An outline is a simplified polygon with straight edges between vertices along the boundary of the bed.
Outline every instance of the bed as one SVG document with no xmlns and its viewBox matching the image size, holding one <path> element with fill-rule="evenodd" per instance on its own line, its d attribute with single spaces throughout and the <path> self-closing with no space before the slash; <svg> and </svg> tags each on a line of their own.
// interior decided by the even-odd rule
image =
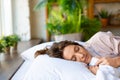
<svg viewBox="0 0 120 80">
<path fill-rule="evenodd" d="M 35 46 L 25 51 L 21 54 L 22 58 L 25 60 L 21 67 L 18 70 L 12 78 L 11 80 L 96 80 L 96 76 L 92 73 L 90 72 L 86 66 L 86 64 L 78 62 L 70 61 L 56 58 L 52 58 L 47 55 L 43 55 L 39 56 L 38 57 L 34 59 L 34 54 L 37 50 L 42 49 L 46 47 L 50 47 L 54 42 L 45 42 L 47 43 L 43 43 Z M 104 75 L 101 75 L 101 71 L 99 71 L 100 73 L 97 79 L 98 80 L 106 80 L 106 78 Z M 111 78 L 111 76 L 109 80 L 120 80 L 120 78 Z M 84 42 L 76 41 L 77 42 L 82 45 L 84 45 Z M 105 77 L 101 79 L 102 76 Z M 108 74 L 107 72 L 106 74 Z M 108 66 L 107 67 L 108 69 Z M 104 68 L 103 69 L 104 71 Z M 113 69 L 112 70 L 113 72 Z"/>
<path fill-rule="evenodd" d="M 33 47 L 28 49 L 22 53 L 21 52 L 21 56 L 24 60 L 23 64 L 19 66 L 21 67 L 19 68 L 11 79 L 12 80 L 22 80 L 22 79 L 26 73 L 29 69 L 29 68 L 32 64 L 34 59 L 34 55 L 35 51 L 40 50 L 38 49 L 43 49 L 43 48 L 51 46 L 54 42 L 48 42 L 34 46 Z"/>
</svg>

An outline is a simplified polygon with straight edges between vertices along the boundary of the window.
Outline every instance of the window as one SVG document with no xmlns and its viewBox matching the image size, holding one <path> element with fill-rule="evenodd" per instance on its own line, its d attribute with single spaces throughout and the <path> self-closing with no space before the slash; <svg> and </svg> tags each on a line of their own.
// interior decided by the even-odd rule
<svg viewBox="0 0 120 80">
<path fill-rule="evenodd" d="M 2 28 L 1 17 L 1 0 L 0 1 L 0 37 L 2 34 Z"/>
<path fill-rule="evenodd" d="M 13 30 L 12 32 L 12 15 L 11 4 L 11 0 L 0 0 L 0 36 L 5 35 L 5 36 L 8 35 L 12 34 Z"/>
</svg>

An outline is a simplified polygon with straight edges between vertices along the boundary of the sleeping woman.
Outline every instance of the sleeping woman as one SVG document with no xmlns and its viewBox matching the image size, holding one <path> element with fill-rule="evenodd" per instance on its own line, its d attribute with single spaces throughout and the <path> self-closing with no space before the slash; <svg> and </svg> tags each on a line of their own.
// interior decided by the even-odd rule
<svg viewBox="0 0 120 80">
<path fill-rule="evenodd" d="M 98 59 L 96 63 L 94 66 L 89 67 L 90 71 L 95 74 L 96 74 L 98 68 L 100 64 L 105 65 L 109 65 L 113 67 L 120 67 L 120 38 L 119 36 L 115 36 L 110 32 L 99 32 L 97 33 L 86 42 L 85 43 L 84 45 L 80 45 L 79 43 L 72 41 L 66 41 L 56 42 L 49 48 L 45 48 L 47 49 L 40 50 L 35 53 L 35 57 L 39 56 L 37 55 L 47 54 L 52 57 L 61 58 L 63 59 L 70 60 L 74 61 L 83 62 L 89 65 L 89 64 L 91 61 L 93 57 L 99 57 L 99 61 Z"/>
</svg>

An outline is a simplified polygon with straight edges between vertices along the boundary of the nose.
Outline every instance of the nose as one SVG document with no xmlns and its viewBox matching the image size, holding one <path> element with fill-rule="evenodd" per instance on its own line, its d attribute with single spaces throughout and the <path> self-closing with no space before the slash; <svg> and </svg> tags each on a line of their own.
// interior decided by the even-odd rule
<svg viewBox="0 0 120 80">
<path fill-rule="evenodd" d="M 82 61 L 83 63 L 84 59 L 84 54 L 79 53 L 75 56 L 78 56 L 79 61 Z"/>
<path fill-rule="evenodd" d="M 85 56 L 83 54 L 79 54 L 79 57 L 83 58 Z"/>
</svg>

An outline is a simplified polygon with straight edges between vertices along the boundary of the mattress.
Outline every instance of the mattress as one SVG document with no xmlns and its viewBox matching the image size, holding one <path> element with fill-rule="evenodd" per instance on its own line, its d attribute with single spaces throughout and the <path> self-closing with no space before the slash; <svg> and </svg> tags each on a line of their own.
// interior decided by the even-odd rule
<svg viewBox="0 0 120 80">
<path fill-rule="evenodd" d="M 117 70 L 117 68 L 114 68 L 108 65 L 102 65 L 97 72 L 97 74 L 95 75 L 88 69 L 85 63 L 72 61 L 68 60 L 64 60 L 64 59 L 50 57 L 47 55 L 41 55 L 35 58 L 34 57 L 35 52 L 40 49 L 46 49 L 44 48 L 49 47 L 54 43 L 52 42 L 45 42 L 47 43 L 40 44 L 28 49 L 29 50 L 24 51 L 21 55 L 24 60 L 25 60 L 24 62 L 12 78 L 11 80 L 100 80 L 98 79 L 103 80 L 120 80 L 120 71 Z M 84 45 L 84 42 L 77 41 L 79 44 Z M 119 74 L 116 74 L 117 73 Z"/>
<path fill-rule="evenodd" d="M 24 76 L 27 72 L 32 63 L 34 59 L 34 53 L 38 50 L 46 47 L 47 46 L 53 45 L 51 44 L 54 42 L 47 42 L 45 43 L 36 45 L 21 53 L 21 57 L 25 60 L 24 61 L 23 63 L 14 75 L 11 79 L 12 80 L 22 80 Z"/>
<path fill-rule="evenodd" d="M 26 72 L 27 72 L 29 68 L 32 63 L 33 62 L 27 60 L 25 61 L 24 61 L 20 68 L 18 70 L 12 78 L 11 80 L 23 80 L 21 79 L 25 76 L 23 75 L 26 74 Z"/>
</svg>

